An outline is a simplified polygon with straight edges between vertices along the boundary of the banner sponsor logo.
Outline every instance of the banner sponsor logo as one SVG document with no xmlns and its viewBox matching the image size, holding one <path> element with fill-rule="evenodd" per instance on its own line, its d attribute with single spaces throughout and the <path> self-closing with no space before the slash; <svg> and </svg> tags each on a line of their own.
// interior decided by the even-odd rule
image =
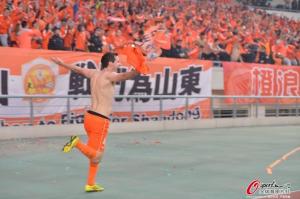
<svg viewBox="0 0 300 199">
<path fill-rule="evenodd" d="M 300 96 L 300 67 L 288 66 L 266 65 L 253 64 L 241 63 L 234 63 L 226 62 L 223 63 L 224 75 L 224 91 L 225 95 L 242 96 Z M 279 101 L 286 104 L 295 102 L 295 99 L 282 99 L 278 100 L 270 98 L 260 98 L 259 101 L 267 103 L 275 103 Z M 255 101 L 255 99 L 239 99 L 235 101 L 238 103 L 250 103 Z M 227 102 L 232 104 L 232 100 L 228 99 Z"/>
<path fill-rule="evenodd" d="M 23 76 L 23 83 L 24 93 L 27 95 L 52 95 L 55 93 L 56 81 L 56 74 L 53 70 L 52 68 L 53 68 L 52 64 L 47 60 L 39 58 L 23 65 L 22 78 Z M 35 99 L 32 101 L 37 102 L 41 102 L 49 100 L 47 99 Z"/>
</svg>

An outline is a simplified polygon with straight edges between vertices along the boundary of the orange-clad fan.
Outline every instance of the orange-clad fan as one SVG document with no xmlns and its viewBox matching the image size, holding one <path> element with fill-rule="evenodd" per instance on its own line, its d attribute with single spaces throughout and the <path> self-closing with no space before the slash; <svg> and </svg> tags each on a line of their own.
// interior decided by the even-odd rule
<svg viewBox="0 0 300 199">
<path fill-rule="evenodd" d="M 87 47 L 87 43 L 90 36 L 88 32 L 86 31 L 84 26 L 79 24 L 78 29 L 75 35 L 75 50 L 78 51 L 86 51 Z"/>
<path fill-rule="evenodd" d="M 27 22 L 22 20 L 20 30 L 17 34 L 17 43 L 20 48 L 32 48 L 32 44 L 31 43 L 33 39 L 39 39 L 41 36 L 41 34 L 39 30 L 35 29 L 29 29 L 27 26 Z"/>
<path fill-rule="evenodd" d="M 0 41 L 3 47 L 4 46 L 8 46 L 8 36 L 10 32 L 12 26 L 12 22 L 10 17 L 9 15 L 9 11 L 10 10 L 6 9 L 2 12 L 4 13 L 0 15 Z"/>
</svg>

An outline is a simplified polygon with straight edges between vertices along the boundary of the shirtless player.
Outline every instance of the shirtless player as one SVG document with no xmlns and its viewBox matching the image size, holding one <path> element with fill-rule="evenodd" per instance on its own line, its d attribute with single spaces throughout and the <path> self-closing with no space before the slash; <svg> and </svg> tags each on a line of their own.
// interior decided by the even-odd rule
<svg viewBox="0 0 300 199">
<path fill-rule="evenodd" d="M 120 64 L 119 58 L 117 54 L 108 52 L 104 54 L 101 59 L 101 70 L 91 69 L 84 69 L 76 66 L 63 63 L 62 61 L 56 58 L 51 58 L 52 61 L 57 64 L 87 77 L 91 79 L 90 83 L 91 89 L 91 109 L 86 112 L 84 118 L 84 125 L 88 138 L 87 144 L 82 143 L 78 136 L 72 136 L 70 140 L 63 148 L 63 152 L 70 152 L 74 147 L 81 151 L 90 161 L 87 183 L 85 187 L 85 192 L 91 192 L 102 191 L 105 189 L 100 185 L 96 184 L 95 181 L 100 161 L 103 155 L 109 124 L 109 116 L 112 111 L 112 105 L 114 93 L 114 86 L 116 82 L 130 79 L 139 74 L 135 69 L 129 72 L 121 73 L 117 73 L 116 71 Z"/>
</svg>

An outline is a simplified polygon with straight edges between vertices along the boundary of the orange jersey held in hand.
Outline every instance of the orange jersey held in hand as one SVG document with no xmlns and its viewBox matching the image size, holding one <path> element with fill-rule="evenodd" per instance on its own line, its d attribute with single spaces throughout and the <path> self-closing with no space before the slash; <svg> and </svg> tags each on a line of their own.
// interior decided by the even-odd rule
<svg viewBox="0 0 300 199">
<path fill-rule="evenodd" d="M 142 74 L 146 74 L 149 72 L 149 68 L 145 63 L 145 59 L 143 55 L 142 50 L 138 47 L 129 45 L 117 50 L 118 53 L 121 54 L 126 55 L 127 57 L 127 63 L 133 66 L 136 70 L 137 71 Z"/>
</svg>

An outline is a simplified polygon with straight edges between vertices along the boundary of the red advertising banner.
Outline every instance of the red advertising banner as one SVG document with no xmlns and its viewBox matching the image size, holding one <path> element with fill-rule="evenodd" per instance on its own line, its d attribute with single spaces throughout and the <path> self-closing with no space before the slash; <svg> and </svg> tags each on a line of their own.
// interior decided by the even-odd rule
<svg viewBox="0 0 300 199">
<path fill-rule="evenodd" d="M 238 96 L 300 96 L 300 68 L 292 66 L 266 65 L 245 63 L 223 62 L 224 78 L 224 91 L 225 95 Z M 262 103 L 275 103 L 279 99 L 270 98 L 261 98 L 258 100 Z M 240 103 L 247 103 L 255 101 L 254 99 L 238 99 L 237 102 Z M 293 103 L 296 101 L 293 99 L 280 99 L 280 103 Z"/>
</svg>

